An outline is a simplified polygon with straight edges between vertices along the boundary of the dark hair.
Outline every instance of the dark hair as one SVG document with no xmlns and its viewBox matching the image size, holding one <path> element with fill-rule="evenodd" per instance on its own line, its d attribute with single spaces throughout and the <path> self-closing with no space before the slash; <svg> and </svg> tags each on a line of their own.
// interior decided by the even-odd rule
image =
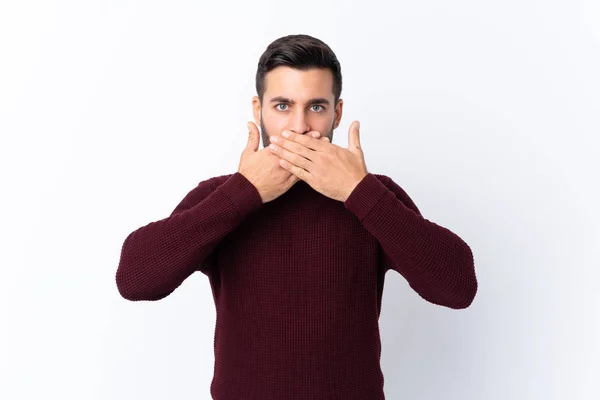
<svg viewBox="0 0 600 400">
<path fill-rule="evenodd" d="M 255 82 L 256 86 L 256 90 L 261 103 L 265 90 L 265 75 L 270 71 L 279 66 L 288 66 L 300 70 L 307 70 L 311 68 L 328 68 L 332 72 L 333 80 L 334 106 L 341 96 L 342 84 L 341 66 L 335 54 L 327 44 L 320 40 L 311 36 L 303 34 L 285 36 L 275 40 L 266 49 L 259 59 Z"/>
</svg>

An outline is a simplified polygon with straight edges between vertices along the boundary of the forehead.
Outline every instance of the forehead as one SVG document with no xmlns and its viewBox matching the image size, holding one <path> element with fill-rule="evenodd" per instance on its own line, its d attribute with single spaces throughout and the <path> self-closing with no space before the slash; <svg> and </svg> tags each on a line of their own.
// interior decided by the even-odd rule
<svg viewBox="0 0 600 400">
<path fill-rule="evenodd" d="M 271 98 L 277 96 L 282 96 L 297 101 L 301 101 L 316 97 L 331 98 L 333 102 L 333 75 L 329 69 L 313 68 L 306 70 L 300 70 L 285 66 L 280 66 L 268 72 L 265 76 L 265 91 L 264 98 L 267 102 Z"/>
</svg>

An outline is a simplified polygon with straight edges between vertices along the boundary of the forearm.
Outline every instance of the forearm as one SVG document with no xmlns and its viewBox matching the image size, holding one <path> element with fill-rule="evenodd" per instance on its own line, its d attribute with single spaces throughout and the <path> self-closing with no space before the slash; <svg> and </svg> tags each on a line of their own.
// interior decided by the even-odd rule
<svg viewBox="0 0 600 400">
<path fill-rule="evenodd" d="M 122 245 L 120 260 L 116 274 L 116 281 L 119 292 L 125 298 L 131 300 L 154 300 L 165 297 L 179 286 L 211 253 L 224 236 L 235 229 L 245 218 L 250 213 L 262 204 L 258 193 L 252 184 L 238 174 L 234 174 L 225 182 L 196 205 L 184 211 L 173 213 L 170 217 L 150 223 L 130 233 Z"/>
<path fill-rule="evenodd" d="M 453 308 L 464 308 L 470 305 L 477 291 L 477 282 L 475 274 L 473 257 L 470 247 L 457 235 L 448 229 L 426 219 L 422 216 L 412 201 L 404 191 L 390 180 L 385 185 L 371 174 L 361 181 L 346 202 L 346 206 L 357 215 L 365 227 L 379 242 L 383 251 L 382 257 L 386 267 L 395 270 L 405 277 L 412 288 L 424 298 L 433 303 Z"/>
</svg>

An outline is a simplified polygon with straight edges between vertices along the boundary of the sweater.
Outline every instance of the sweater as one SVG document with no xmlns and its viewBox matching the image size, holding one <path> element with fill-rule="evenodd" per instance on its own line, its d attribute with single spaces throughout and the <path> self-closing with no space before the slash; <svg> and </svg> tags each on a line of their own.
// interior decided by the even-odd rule
<svg viewBox="0 0 600 400">
<path fill-rule="evenodd" d="M 328 198 L 300 180 L 277 199 L 263 204 L 255 186 L 240 173 L 203 180 L 181 200 L 169 217 L 145 225 L 130 233 L 123 242 L 115 283 L 121 296 L 132 301 L 154 301 L 167 297 L 191 274 L 198 272 L 208 277 L 216 310 L 214 338 L 214 373 L 209 392 L 214 400 L 384 400 L 384 379 L 380 365 L 381 346 L 378 322 L 386 271 L 391 269 L 402 275 L 414 291 L 428 302 L 453 309 L 467 308 L 472 302 L 478 289 L 471 248 L 458 236 L 448 229 L 426 219 L 404 190 L 386 175 L 368 173 L 343 202 Z"/>
</svg>

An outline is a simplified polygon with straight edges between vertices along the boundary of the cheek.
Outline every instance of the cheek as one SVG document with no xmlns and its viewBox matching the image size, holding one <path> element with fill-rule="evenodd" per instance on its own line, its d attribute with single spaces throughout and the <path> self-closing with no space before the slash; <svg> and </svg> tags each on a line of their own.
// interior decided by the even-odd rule
<svg viewBox="0 0 600 400">
<path fill-rule="evenodd" d="M 328 116 L 319 116 L 314 118 L 311 122 L 311 126 L 312 128 L 321 132 L 328 132 L 331 130 L 334 123 L 334 119 L 332 116 L 326 115 Z"/>
<path fill-rule="evenodd" d="M 267 129 L 271 132 L 279 132 L 282 130 L 286 129 L 287 125 L 287 118 L 284 116 L 271 113 L 264 113 L 262 119 L 263 123 Z"/>
</svg>

